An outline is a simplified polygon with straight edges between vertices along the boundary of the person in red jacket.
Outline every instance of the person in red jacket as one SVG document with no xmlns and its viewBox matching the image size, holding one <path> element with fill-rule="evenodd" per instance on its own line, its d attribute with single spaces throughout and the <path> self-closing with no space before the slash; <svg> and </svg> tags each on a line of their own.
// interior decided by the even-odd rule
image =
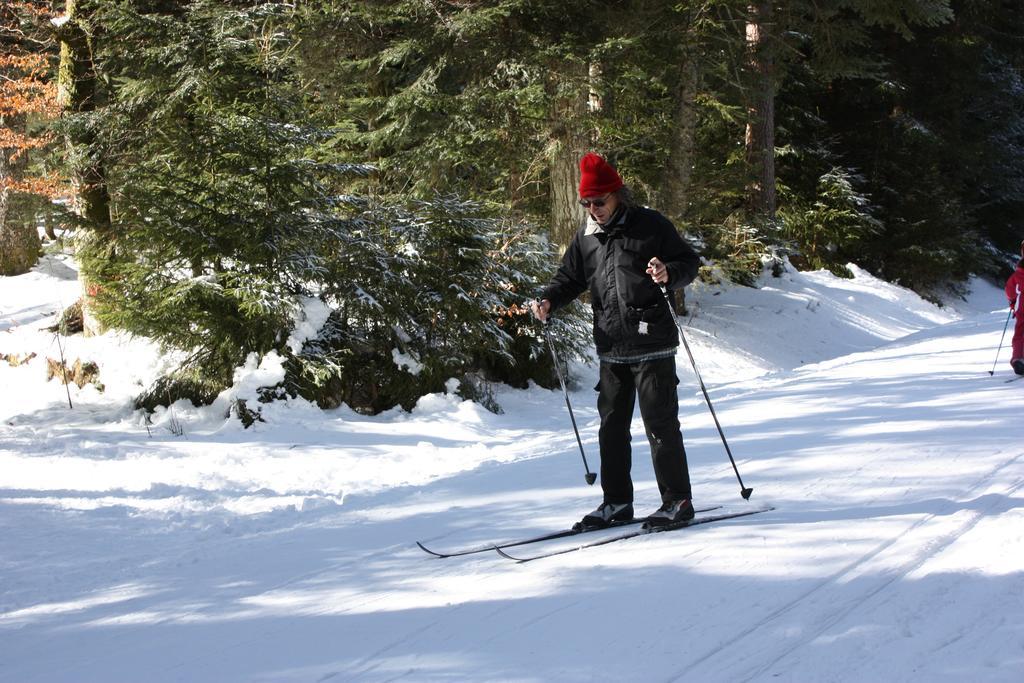
<svg viewBox="0 0 1024 683">
<path fill-rule="evenodd" d="M 1016 374 L 1024 376 L 1024 302 L 1021 294 L 1024 290 L 1024 240 L 1021 244 L 1021 258 L 1014 272 L 1007 281 L 1005 287 L 1005 292 L 1015 318 L 1015 326 L 1012 341 L 1012 347 L 1011 364 Z"/>
</svg>

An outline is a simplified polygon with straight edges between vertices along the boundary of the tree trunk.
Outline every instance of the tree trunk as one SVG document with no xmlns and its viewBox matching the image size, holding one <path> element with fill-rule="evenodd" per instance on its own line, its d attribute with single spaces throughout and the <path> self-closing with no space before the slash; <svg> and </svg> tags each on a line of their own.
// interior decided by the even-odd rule
<svg viewBox="0 0 1024 683">
<path fill-rule="evenodd" d="M 564 83 L 554 83 L 555 94 L 553 98 L 551 131 L 548 149 L 550 184 L 550 233 L 552 241 L 561 246 L 563 250 L 567 248 L 580 224 L 583 214 L 578 204 L 579 160 L 586 151 L 587 137 L 584 131 L 584 124 L 590 93 L 585 89 L 573 87 Z M 569 83 L 579 83 L 578 79 L 569 78 Z"/>
<path fill-rule="evenodd" d="M 95 111 L 97 105 L 97 80 L 93 58 L 93 45 L 87 26 L 87 17 L 83 17 L 79 11 L 77 0 L 67 0 L 65 20 L 57 33 L 61 43 L 61 57 L 58 77 L 59 101 L 65 111 L 75 113 Z M 95 161 L 85 161 L 77 165 L 74 178 L 77 192 L 76 211 L 86 220 L 89 241 L 96 239 L 105 241 L 110 239 L 111 227 L 110 199 L 107 188 L 105 172 L 101 164 Z M 103 330 L 94 313 L 93 301 L 100 285 L 92 280 L 83 267 L 80 272 L 83 295 L 83 318 L 86 335 L 100 334 Z M 73 159 L 92 159 L 88 152 L 95 142 L 94 134 L 88 131 L 67 142 Z"/>
<path fill-rule="evenodd" d="M 680 66 L 677 83 L 676 100 L 676 110 L 674 116 L 674 131 L 669 152 L 663 194 L 662 210 L 671 220 L 678 221 L 685 215 L 689 205 L 689 197 L 695 153 L 695 142 L 698 122 L 696 100 L 699 82 L 699 67 L 694 55 L 691 53 L 684 56 L 684 61 Z"/>
<path fill-rule="evenodd" d="M 7 190 L 0 190 L 0 276 L 11 276 L 18 275 L 28 272 L 38 261 L 41 244 L 37 229 L 32 225 L 10 220 L 8 194 Z"/>
<path fill-rule="evenodd" d="M 27 272 L 37 263 L 41 244 L 35 225 L 14 215 L 12 211 L 12 193 L 9 182 L 19 180 L 25 164 L 25 155 L 21 155 L 19 161 L 11 161 L 17 151 L 13 149 L 0 148 L 0 275 L 7 276 L 19 275 Z M 11 129 L 21 129 L 24 124 L 24 115 L 11 117 L 0 116 L 0 126 L 5 126 Z"/>
<path fill-rule="evenodd" d="M 550 221 L 551 240 L 559 245 L 563 251 L 567 248 L 580 224 L 581 216 L 577 202 L 577 190 L 579 179 L 579 173 L 577 165 L 580 155 L 569 140 L 563 139 L 552 139 L 550 174 L 550 200 L 551 204 Z"/>
<path fill-rule="evenodd" d="M 750 15 L 746 28 L 746 36 L 748 52 L 748 65 L 753 79 L 749 105 L 745 139 L 747 158 L 751 171 L 751 181 L 748 188 L 748 207 L 755 223 L 760 224 L 774 221 L 776 206 L 774 151 L 774 109 L 775 71 L 770 42 L 773 25 L 772 3 L 768 0 L 759 0 L 749 6 Z"/>
</svg>

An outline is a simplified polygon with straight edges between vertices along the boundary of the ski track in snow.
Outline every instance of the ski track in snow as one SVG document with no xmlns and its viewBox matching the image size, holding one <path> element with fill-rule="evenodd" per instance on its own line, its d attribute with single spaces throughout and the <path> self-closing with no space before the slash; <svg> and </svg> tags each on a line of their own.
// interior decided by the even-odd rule
<svg viewBox="0 0 1024 683">
<path fill-rule="evenodd" d="M 927 535 L 925 527 L 938 518 L 948 516 L 966 509 L 951 502 L 940 512 L 931 513 L 916 521 L 899 534 L 883 541 L 875 548 L 821 581 L 802 594 L 780 606 L 708 652 L 689 662 L 687 666 L 668 677 L 667 681 L 682 681 L 700 672 L 698 667 L 728 648 L 744 653 L 737 658 L 733 652 L 731 659 L 738 660 L 737 664 L 722 666 L 721 662 L 705 674 L 719 677 L 728 672 L 727 680 L 750 682 L 764 676 L 794 652 L 810 643 L 838 624 L 856 610 L 865 608 L 866 603 L 943 551 L 980 523 L 997 504 L 991 502 L 980 510 L 965 510 L 966 518 L 952 530 L 940 531 L 938 536 Z M 803 623 L 801 636 L 781 647 L 775 645 L 772 652 L 756 657 L 743 647 L 744 639 L 798 610 L 810 611 L 804 606 L 814 599 L 811 625 Z M 819 595 L 828 588 L 867 575 L 870 584 L 838 605 L 827 604 L 837 594 Z M 1024 455 L 1017 455 L 988 473 L 969 489 L 969 495 L 988 485 L 1006 468 L 1021 461 Z M 909 554 L 909 559 L 899 559 L 895 565 L 868 574 L 869 565 L 889 552 L 899 558 Z M 1024 481 L 1018 480 L 1002 495 L 1010 497 L 1024 486 Z M 903 541 L 908 541 L 909 549 L 897 548 Z"/>
</svg>

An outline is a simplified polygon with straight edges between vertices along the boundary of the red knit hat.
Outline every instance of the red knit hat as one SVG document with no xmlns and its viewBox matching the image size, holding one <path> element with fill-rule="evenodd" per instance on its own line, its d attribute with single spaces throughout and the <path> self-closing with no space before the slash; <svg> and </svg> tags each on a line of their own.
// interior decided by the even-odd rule
<svg viewBox="0 0 1024 683">
<path fill-rule="evenodd" d="M 583 156 L 580 162 L 581 177 L 579 187 L 579 194 L 581 198 L 603 195 L 616 191 L 622 188 L 624 184 L 616 170 L 597 154 L 590 152 Z"/>
</svg>

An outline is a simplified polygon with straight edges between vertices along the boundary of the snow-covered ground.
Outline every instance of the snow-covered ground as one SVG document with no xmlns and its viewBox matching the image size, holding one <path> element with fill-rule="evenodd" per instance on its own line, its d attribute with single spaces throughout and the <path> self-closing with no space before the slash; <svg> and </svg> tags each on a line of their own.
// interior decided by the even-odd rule
<svg viewBox="0 0 1024 683">
<path fill-rule="evenodd" d="M 224 403 L 198 409 L 180 402 L 147 421 L 130 409 L 130 398 L 174 361 L 145 341 L 117 335 L 62 340 L 64 357 L 98 362 L 103 389 L 70 387 L 45 381 L 46 357 L 59 358 L 58 338 L 43 329 L 77 294 L 73 264 L 49 257 L 31 275 L 0 279 L 0 354 L 38 353 L 29 363 L 0 370 L 0 681 L 365 681 L 441 679 L 523 681 L 1024 681 L 1024 450 L 1020 425 L 1024 381 L 1011 383 L 1005 347 L 994 377 L 989 374 L 1006 317 L 1001 291 L 978 280 L 969 299 L 940 309 L 857 268 L 852 281 L 817 272 L 765 279 L 763 289 L 698 286 L 688 291 L 687 335 L 744 480 L 755 492 L 746 503 L 685 355 L 679 352 L 680 402 L 697 505 L 775 506 L 772 512 L 518 564 L 489 553 L 444 560 L 428 557 L 414 542 L 451 549 L 566 527 L 599 502 L 599 489 L 588 487 L 560 391 L 500 389 L 501 416 L 444 394 L 424 397 L 414 411 L 364 417 L 345 408 L 325 412 L 299 400 L 272 404 L 251 430 L 224 416 Z M 579 367 L 573 405 L 592 467 L 598 463 L 593 367 Z M 640 423 L 634 425 L 638 513 L 659 504 Z M 236 395 L 275 373 L 273 358 L 239 369 Z"/>
</svg>

